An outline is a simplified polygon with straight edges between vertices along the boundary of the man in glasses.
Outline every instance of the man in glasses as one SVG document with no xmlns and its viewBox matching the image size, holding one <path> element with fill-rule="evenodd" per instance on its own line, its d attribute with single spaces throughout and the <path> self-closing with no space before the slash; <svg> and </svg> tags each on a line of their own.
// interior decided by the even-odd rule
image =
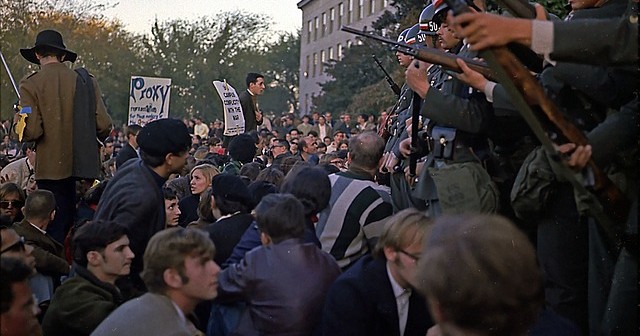
<svg viewBox="0 0 640 336">
<path fill-rule="evenodd" d="M 430 318 L 424 297 L 415 291 L 410 284 L 414 281 L 422 248 L 423 237 L 431 224 L 429 219 L 417 209 L 408 208 L 389 218 L 376 246 L 375 255 L 367 255 L 363 257 L 340 276 L 332 286 L 328 294 L 324 310 L 322 329 L 326 335 L 383 335 L 424 336 L 433 324 Z"/>
</svg>

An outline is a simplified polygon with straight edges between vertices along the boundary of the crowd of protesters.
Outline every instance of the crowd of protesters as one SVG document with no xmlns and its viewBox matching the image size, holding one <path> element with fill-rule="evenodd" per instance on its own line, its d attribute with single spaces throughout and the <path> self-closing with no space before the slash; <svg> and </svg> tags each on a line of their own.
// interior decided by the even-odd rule
<svg viewBox="0 0 640 336">
<path fill-rule="evenodd" d="M 240 98 L 247 130 L 227 137 L 221 120 L 167 118 L 114 130 L 96 80 L 84 69 L 73 71 L 63 64 L 79 56 L 66 48 L 58 31 L 40 31 L 33 48 L 19 50 L 24 58 L 42 68 L 20 82 L 21 109 L 27 120 L 2 123 L 3 166 L 0 189 L 0 304 L 0 335 L 473 335 L 628 335 L 637 332 L 637 145 L 638 117 L 637 70 L 613 66 L 629 63 L 628 49 L 613 50 L 602 40 L 586 49 L 576 40 L 554 43 L 569 36 L 563 29 L 610 29 L 623 32 L 611 36 L 637 48 L 637 5 L 636 1 L 611 0 L 603 2 L 571 2 L 573 12 L 566 22 L 514 19 L 474 11 L 447 19 L 449 6 L 438 0 L 423 9 L 419 23 L 403 31 L 397 39 L 408 44 L 419 43 L 465 57 L 476 57 L 475 48 L 518 42 L 549 58 L 592 64 L 594 60 L 565 53 L 602 48 L 605 67 L 561 62 L 540 69 L 540 83 L 532 78 L 531 88 L 542 84 L 566 113 L 577 112 L 576 121 L 588 136 L 589 146 L 550 137 L 559 147 L 542 149 L 543 136 L 536 139 L 514 105 L 514 92 L 474 71 L 459 58 L 460 75 L 396 52 L 407 79 L 396 105 L 379 116 L 359 115 L 352 124 L 350 114 L 314 113 L 298 118 L 290 113 L 272 121 L 259 110 L 257 97 L 265 90 L 264 75 L 249 73 Z M 598 164 L 607 168 L 607 174 L 622 196 L 594 201 L 588 185 Z M 584 18 L 609 14 L 606 28 Z M 422 116 L 417 135 L 412 129 L 415 110 Z M 590 21 L 590 25 L 572 27 L 572 21 Z M 474 1 L 478 11 L 484 9 L 484 1 Z M 500 39 L 488 39 L 486 28 Z M 621 205 L 613 210 L 596 205 Z M 496 29 L 508 24 L 513 30 Z"/>
</svg>

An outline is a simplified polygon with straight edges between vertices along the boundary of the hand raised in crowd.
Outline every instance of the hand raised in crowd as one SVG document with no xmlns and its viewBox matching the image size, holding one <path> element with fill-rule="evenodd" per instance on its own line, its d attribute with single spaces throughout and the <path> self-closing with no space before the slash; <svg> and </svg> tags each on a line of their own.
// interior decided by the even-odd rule
<svg viewBox="0 0 640 336">
<path fill-rule="evenodd" d="M 406 80 L 407 85 L 415 92 L 419 94 L 420 97 L 424 99 L 430 87 L 427 77 L 427 69 L 429 68 L 429 64 L 425 62 L 417 60 L 414 60 L 405 72 Z"/>
<path fill-rule="evenodd" d="M 527 46 L 531 46 L 532 28 L 531 20 L 527 19 L 513 18 L 482 12 L 476 12 L 474 13 L 465 13 L 455 16 L 449 13 L 447 20 L 458 36 L 465 38 L 470 45 L 470 50 L 481 50 L 486 48 L 503 46 L 511 42 L 515 42 Z M 545 8 L 536 3 L 536 19 L 544 19 L 547 17 Z"/>
<path fill-rule="evenodd" d="M 572 143 L 567 143 L 556 147 L 556 148 L 561 154 L 568 155 L 570 154 L 567 159 L 567 165 L 572 169 L 576 171 L 580 171 L 586 167 L 592 155 L 592 148 L 590 145 L 582 146 L 577 146 Z"/>
<path fill-rule="evenodd" d="M 482 74 L 469 68 L 463 59 L 457 57 L 456 61 L 459 66 L 463 72 L 456 75 L 457 79 L 458 79 L 468 85 L 481 92 L 483 92 L 488 81 Z"/>
</svg>

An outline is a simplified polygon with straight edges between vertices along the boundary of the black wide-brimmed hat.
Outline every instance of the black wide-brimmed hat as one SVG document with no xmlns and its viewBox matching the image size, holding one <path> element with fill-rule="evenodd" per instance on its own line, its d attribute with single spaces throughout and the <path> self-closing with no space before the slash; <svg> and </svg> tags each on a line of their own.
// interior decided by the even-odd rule
<svg viewBox="0 0 640 336">
<path fill-rule="evenodd" d="M 63 41 L 62 35 L 58 32 L 54 30 L 44 30 L 39 32 L 36 38 L 35 47 L 28 49 L 20 49 L 21 55 L 27 60 L 31 62 L 37 64 L 41 64 L 37 58 L 35 52 L 38 47 L 45 46 L 52 47 L 59 50 L 64 52 L 66 54 L 65 61 L 69 61 L 73 63 L 77 58 L 77 54 L 72 51 L 67 49 Z"/>
</svg>

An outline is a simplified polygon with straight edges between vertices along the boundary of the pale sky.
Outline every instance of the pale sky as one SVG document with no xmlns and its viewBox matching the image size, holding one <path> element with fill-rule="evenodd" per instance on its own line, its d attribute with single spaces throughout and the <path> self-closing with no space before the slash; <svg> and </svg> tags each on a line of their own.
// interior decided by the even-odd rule
<svg viewBox="0 0 640 336">
<path fill-rule="evenodd" d="M 194 20 L 203 16 L 215 17 L 219 13 L 236 10 L 252 13 L 266 14 L 273 19 L 275 31 L 295 32 L 301 27 L 302 13 L 296 5 L 299 0 L 120 0 L 118 5 L 111 9 L 106 10 L 103 14 L 110 18 L 117 18 L 124 24 L 127 30 L 135 33 L 148 34 L 156 17 L 161 22 L 174 19 L 181 19 Z"/>
</svg>

